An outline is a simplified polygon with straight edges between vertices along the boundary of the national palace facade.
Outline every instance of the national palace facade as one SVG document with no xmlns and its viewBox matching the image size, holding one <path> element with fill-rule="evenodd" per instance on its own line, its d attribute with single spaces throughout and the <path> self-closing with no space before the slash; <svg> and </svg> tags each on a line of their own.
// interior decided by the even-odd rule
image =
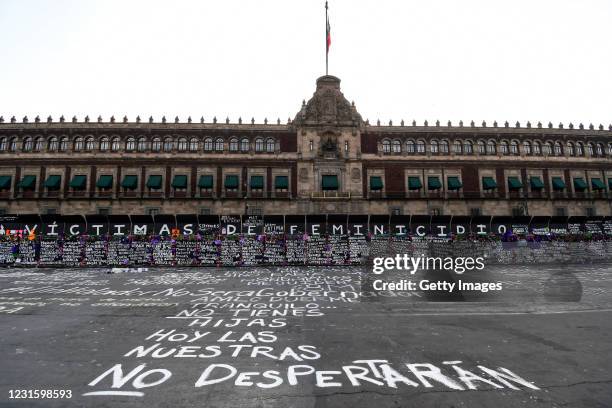
<svg viewBox="0 0 612 408">
<path fill-rule="evenodd" d="M 363 120 L 356 108 L 340 91 L 340 79 L 325 75 L 318 79 L 314 95 L 289 122 L 257 123 L 253 120 L 174 120 L 82 119 L 0 119 L 0 213 L 114 214 L 246 214 L 314 214 L 318 213 L 472 215 L 612 215 L 612 127 L 574 125 L 486 123 L 371 123 Z"/>
</svg>

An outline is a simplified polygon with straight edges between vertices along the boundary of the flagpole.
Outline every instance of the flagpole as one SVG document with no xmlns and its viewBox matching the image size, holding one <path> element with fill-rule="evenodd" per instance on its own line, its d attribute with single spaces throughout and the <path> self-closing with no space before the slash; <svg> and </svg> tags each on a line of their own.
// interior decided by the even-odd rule
<svg viewBox="0 0 612 408">
<path fill-rule="evenodd" d="M 326 0 L 325 7 L 326 16 L 325 29 L 325 38 L 326 58 L 326 77 L 328 74 L 328 28 L 329 24 L 328 19 L 328 3 Z"/>
</svg>

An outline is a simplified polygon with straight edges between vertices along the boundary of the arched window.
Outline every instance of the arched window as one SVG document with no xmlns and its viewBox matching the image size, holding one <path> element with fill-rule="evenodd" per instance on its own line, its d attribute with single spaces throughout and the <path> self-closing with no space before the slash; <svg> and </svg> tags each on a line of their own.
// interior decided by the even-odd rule
<svg viewBox="0 0 612 408">
<path fill-rule="evenodd" d="M 51 137 L 48 142 L 47 149 L 49 151 L 56 151 L 58 148 L 58 139 L 55 137 Z M 0 149 L 0 150 L 4 150 L 5 149 Z"/>
<path fill-rule="evenodd" d="M 481 154 L 486 154 L 486 145 L 484 141 L 480 140 L 477 141 L 477 145 L 478 153 Z"/>
<path fill-rule="evenodd" d="M 264 142 L 262 138 L 257 138 L 255 142 L 255 148 L 256 152 L 262 152 L 264 149 Z"/>
<path fill-rule="evenodd" d="M 126 146 L 126 151 L 130 152 L 135 150 L 135 139 L 131 137 L 127 139 Z"/>
<path fill-rule="evenodd" d="M 144 152 L 147 148 L 147 143 L 145 138 L 143 137 L 142 137 L 138 139 L 138 143 L 137 148 L 139 152 Z"/>
<path fill-rule="evenodd" d="M 588 154 L 589 156 L 593 156 L 594 154 L 594 147 L 592 143 L 588 143 L 587 146 Z"/>
<path fill-rule="evenodd" d="M 229 144 L 229 150 L 232 152 L 237 152 L 239 147 L 237 138 L 231 138 Z"/>
<path fill-rule="evenodd" d="M 532 146 L 530 142 L 528 141 L 524 141 L 523 144 L 523 151 L 525 155 L 531 155 L 532 153 Z"/>
<path fill-rule="evenodd" d="M 391 145 L 390 141 L 385 139 L 385 140 L 382 141 L 382 145 L 383 153 L 390 153 L 391 151 Z"/>
<path fill-rule="evenodd" d="M 217 138 L 215 144 L 215 150 L 218 151 L 223 151 L 224 149 L 224 142 L 222 138 Z"/>
<path fill-rule="evenodd" d="M 444 154 L 448 154 L 449 152 L 449 142 L 445 140 L 442 140 L 440 144 L 440 152 Z"/>
<path fill-rule="evenodd" d="M 28 137 L 25 137 L 23 141 L 23 150 L 24 152 L 28 152 L 32 151 L 33 145 L 33 143 L 32 138 Z"/>
<path fill-rule="evenodd" d="M 241 140 L 240 149 L 242 152 L 248 152 L 250 148 L 250 144 L 249 139 L 245 138 L 244 138 Z"/>
<path fill-rule="evenodd" d="M 162 145 L 161 138 L 157 137 L 156 137 L 152 140 L 151 149 L 153 152 L 157 152 L 161 151 Z"/>
<path fill-rule="evenodd" d="M 393 140 L 392 145 L 392 152 L 395 153 L 401 153 L 401 144 L 399 140 Z"/>
<path fill-rule="evenodd" d="M 66 137 L 62 137 L 60 140 L 59 147 L 59 151 L 67 151 L 68 149 L 68 138 Z"/>
<path fill-rule="evenodd" d="M 119 151 L 120 147 L 120 141 L 119 137 L 116 137 L 112 139 L 111 146 L 111 151 L 115 152 Z"/>
<path fill-rule="evenodd" d="M 438 141 L 434 140 L 433 139 L 430 143 L 430 149 L 431 153 L 439 153 L 439 145 Z"/>
<path fill-rule="evenodd" d="M 417 143 L 417 153 L 421 153 L 419 154 L 425 153 L 425 142 L 422 140 L 418 140 Z"/>
<path fill-rule="evenodd" d="M 1 137 L 3 138 L 0 138 L 0 151 L 5 151 L 7 147 L 7 142 L 5 137 Z"/>
<path fill-rule="evenodd" d="M 110 146 L 109 139 L 106 137 L 105 137 L 100 140 L 100 151 L 108 151 Z"/>
<path fill-rule="evenodd" d="M 541 149 L 541 145 L 539 142 L 535 141 L 533 144 L 533 154 L 536 155 L 541 155 L 542 151 Z"/>
<path fill-rule="evenodd" d="M 457 154 L 461 154 L 462 152 L 462 142 L 459 140 L 455 140 L 453 146 L 453 152 Z"/>
<path fill-rule="evenodd" d="M 34 151 L 41 151 L 42 149 L 42 139 L 41 137 L 37 137 L 34 142 L 34 148 L 33 146 Z"/>
<path fill-rule="evenodd" d="M 77 137 L 75 140 L 74 145 L 74 149 L 75 151 L 79 151 L 83 150 L 83 138 L 81 137 Z"/>
<path fill-rule="evenodd" d="M 174 143 L 172 138 L 169 137 L 164 139 L 163 150 L 166 152 L 171 152 L 173 148 Z"/>
<path fill-rule="evenodd" d="M 408 140 L 406 143 L 406 152 L 410 154 L 412 154 L 416 152 L 415 142 L 412 140 Z"/>
<path fill-rule="evenodd" d="M 198 151 L 199 145 L 198 139 L 194 138 L 191 138 L 190 141 L 189 146 L 189 150 L 193 152 L 194 152 Z"/>
<path fill-rule="evenodd" d="M 495 141 L 491 140 L 487 143 L 487 154 L 496 154 L 496 145 Z"/>
<path fill-rule="evenodd" d="M 572 142 L 568 142 L 567 147 L 567 152 L 569 156 L 575 156 L 575 151 L 574 144 Z"/>
<path fill-rule="evenodd" d="M 9 147 L 9 151 L 11 152 L 15 152 L 17 148 L 17 139 L 18 138 L 14 137 L 10 139 Z"/>
<path fill-rule="evenodd" d="M 577 142 L 576 145 L 576 156 L 582 156 L 584 155 L 584 151 L 583 144 L 581 142 Z"/>
<path fill-rule="evenodd" d="M 603 144 L 599 143 L 596 146 L 596 154 L 599 156 L 603 156 L 604 154 L 604 148 Z"/>
<path fill-rule="evenodd" d="M 213 149 L 213 139 L 211 138 L 206 138 L 204 141 L 204 150 L 207 151 L 212 151 Z"/>
<path fill-rule="evenodd" d="M 608 155 L 612 156 L 612 143 L 609 143 L 608 146 Z M 4 150 L 2 149 L 0 149 L 0 150 Z"/>
<path fill-rule="evenodd" d="M 185 151 L 186 151 L 188 146 L 186 138 L 179 138 L 178 141 L 178 147 L 177 145 L 178 151 L 184 152 Z"/>
<path fill-rule="evenodd" d="M 471 141 L 464 141 L 464 154 L 473 154 L 473 145 Z"/>
<path fill-rule="evenodd" d="M 560 142 L 555 142 L 554 147 L 554 152 L 555 156 L 559 156 L 563 155 L 563 151 L 562 146 Z"/>
<path fill-rule="evenodd" d="M 94 138 L 92 137 L 88 137 L 85 142 L 85 149 L 88 151 L 93 151 L 95 147 L 94 144 Z"/>
<path fill-rule="evenodd" d="M 508 142 L 504 141 L 502 141 L 500 145 L 500 153 L 504 155 L 508 155 L 509 153 L 509 146 Z"/>
<path fill-rule="evenodd" d="M 270 138 L 266 140 L 266 150 L 271 153 L 275 151 L 275 140 Z"/>
<path fill-rule="evenodd" d="M 545 142 L 543 146 L 543 153 L 546 155 L 551 155 L 552 153 L 552 146 L 550 142 Z"/>
<path fill-rule="evenodd" d="M 510 146 L 510 153 L 513 155 L 518 155 L 519 151 L 518 144 L 519 143 L 515 141 L 511 141 Z"/>
</svg>

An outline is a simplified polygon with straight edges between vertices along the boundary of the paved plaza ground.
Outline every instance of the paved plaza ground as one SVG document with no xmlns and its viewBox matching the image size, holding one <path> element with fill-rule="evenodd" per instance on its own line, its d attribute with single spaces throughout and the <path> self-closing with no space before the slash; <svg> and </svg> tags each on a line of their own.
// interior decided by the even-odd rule
<svg viewBox="0 0 612 408">
<path fill-rule="evenodd" d="M 432 272 L 404 275 L 398 271 L 374 276 L 364 267 L 174 268 L 107 272 L 111 269 L 5 269 L 0 271 L 0 406 L 117 407 L 446 407 L 612 407 L 612 265 L 537 266 L 487 267 L 485 272 L 460 275 Z M 375 290 L 374 279 L 444 282 L 501 282 L 502 291 L 441 290 L 392 292 Z M 20 390 L 70 390 L 71 399 L 33 399 L 9 398 Z"/>
</svg>

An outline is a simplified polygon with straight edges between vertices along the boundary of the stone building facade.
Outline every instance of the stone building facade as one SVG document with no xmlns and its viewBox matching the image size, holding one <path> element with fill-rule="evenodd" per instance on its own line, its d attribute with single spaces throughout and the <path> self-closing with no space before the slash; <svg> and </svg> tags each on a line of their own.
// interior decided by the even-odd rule
<svg viewBox="0 0 612 408">
<path fill-rule="evenodd" d="M 287 124 L 199 120 L 195 122 L 139 120 L 82 120 L 0 119 L 0 213 L 122 214 L 193 213 L 204 214 L 314 214 L 318 213 L 482 215 L 612 215 L 612 127 L 524 124 L 426 123 L 373 124 L 363 120 L 355 106 L 341 94 L 339 78 L 325 75 L 317 80 L 315 94 Z"/>
</svg>

